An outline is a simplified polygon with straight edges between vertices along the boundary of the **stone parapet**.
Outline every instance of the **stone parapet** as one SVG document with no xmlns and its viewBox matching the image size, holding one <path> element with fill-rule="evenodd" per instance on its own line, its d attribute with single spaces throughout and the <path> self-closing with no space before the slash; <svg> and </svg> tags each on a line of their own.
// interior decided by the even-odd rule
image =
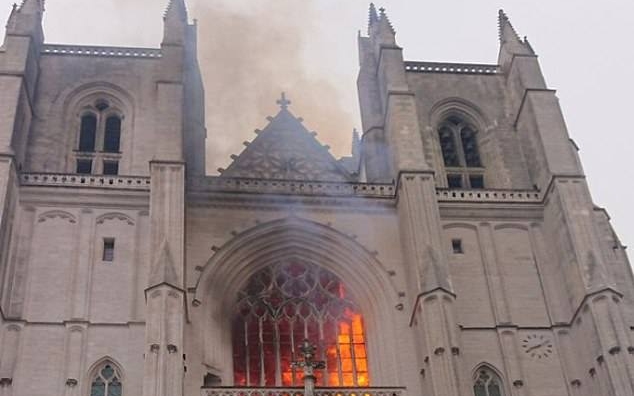
<svg viewBox="0 0 634 396">
<path fill-rule="evenodd" d="M 255 387 L 209 387 L 201 389 L 201 396 L 303 396 L 304 392 L 304 388 L 300 387 L 269 387 L 265 388 Z M 406 388 L 402 387 L 356 387 L 352 388 L 340 387 L 320 387 L 315 390 L 315 396 L 406 396 Z"/>
<path fill-rule="evenodd" d="M 404 61 L 406 72 L 437 73 L 447 73 L 470 74 L 477 74 L 494 75 L 501 74 L 501 70 L 498 65 L 488 64 L 451 63 L 437 62 Z"/>
<path fill-rule="evenodd" d="M 95 175 L 67 174 L 43 173 L 24 173 L 20 175 L 20 184 L 23 186 L 44 186 L 49 187 L 53 186 L 66 187 L 85 187 L 147 191 L 150 189 L 150 177 Z"/>
<path fill-rule="evenodd" d="M 95 56 L 100 57 L 123 57 L 146 58 L 162 58 L 162 53 L 160 49 L 148 48 L 120 47 L 90 46 L 69 45 L 45 44 L 42 48 L 42 54 L 53 55 Z"/>
</svg>

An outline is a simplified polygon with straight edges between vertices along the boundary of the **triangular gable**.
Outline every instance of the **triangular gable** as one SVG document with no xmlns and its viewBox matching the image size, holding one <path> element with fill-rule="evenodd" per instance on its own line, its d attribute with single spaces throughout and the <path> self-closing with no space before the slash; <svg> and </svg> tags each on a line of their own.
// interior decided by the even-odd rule
<svg viewBox="0 0 634 396">
<path fill-rule="evenodd" d="M 222 177 L 314 181 L 327 181 L 342 182 L 351 180 L 350 174 L 315 137 L 313 133 L 309 132 L 302 124 L 287 108 L 288 102 L 283 98 L 280 111 L 270 122 L 233 162 L 227 169 L 222 172 Z"/>
</svg>

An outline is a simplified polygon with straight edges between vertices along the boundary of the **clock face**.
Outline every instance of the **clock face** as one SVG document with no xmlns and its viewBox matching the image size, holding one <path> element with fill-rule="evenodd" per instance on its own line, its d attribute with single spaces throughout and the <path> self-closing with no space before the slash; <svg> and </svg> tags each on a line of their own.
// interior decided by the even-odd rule
<svg viewBox="0 0 634 396">
<path fill-rule="evenodd" d="M 532 334 L 527 336 L 522 341 L 522 347 L 525 352 L 529 355 L 534 358 L 540 359 L 545 358 L 552 354 L 553 345 L 551 340 L 547 336 L 543 335 Z"/>
</svg>

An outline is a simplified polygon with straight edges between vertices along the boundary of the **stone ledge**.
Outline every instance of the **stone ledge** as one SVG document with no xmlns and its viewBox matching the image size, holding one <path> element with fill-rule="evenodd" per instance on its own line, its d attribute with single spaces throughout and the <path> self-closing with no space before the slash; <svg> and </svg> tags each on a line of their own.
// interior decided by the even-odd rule
<svg viewBox="0 0 634 396">
<path fill-rule="evenodd" d="M 409 72 L 432 73 L 443 73 L 466 74 L 497 75 L 502 73 L 498 65 L 484 64 L 452 63 L 407 61 L 405 63 L 405 70 Z"/>
<path fill-rule="evenodd" d="M 85 187 L 123 190 L 150 191 L 150 177 L 121 176 L 68 174 L 40 173 L 24 173 L 20 175 L 20 184 L 23 186 L 44 186 L 49 187 L 53 186 L 64 187 Z"/>
<path fill-rule="evenodd" d="M 209 387 L 201 389 L 201 396 L 304 396 L 304 387 L 265 387 Z M 315 396 L 406 396 L 406 387 L 319 387 L 315 389 Z"/>
<path fill-rule="evenodd" d="M 55 55 L 93 56 L 102 57 L 129 57 L 140 58 L 157 59 L 162 57 L 162 53 L 160 49 L 147 48 L 117 47 L 89 46 L 68 45 L 46 44 L 42 48 L 42 54 Z"/>
<path fill-rule="evenodd" d="M 344 182 L 321 182 L 294 180 L 269 180 L 238 178 L 211 177 L 188 179 L 188 187 L 197 192 L 220 192 L 288 195 L 331 196 L 343 196 L 389 198 L 394 198 L 396 187 L 391 184 L 375 184 Z"/>
<path fill-rule="evenodd" d="M 477 202 L 500 203 L 541 203 L 543 199 L 541 192 L 526 190 L 491 190 L 469 189 L 436 189 L 436 195 L 439 202 Z"/>
</svg>

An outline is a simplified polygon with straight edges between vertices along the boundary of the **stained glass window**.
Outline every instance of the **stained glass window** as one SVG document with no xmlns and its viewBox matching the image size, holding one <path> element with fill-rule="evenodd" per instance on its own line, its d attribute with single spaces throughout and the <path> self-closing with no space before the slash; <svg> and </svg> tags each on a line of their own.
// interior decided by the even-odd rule
<svg viewBox="0 0 634 396">
<path fill-rule="evenodd" d="M 251 277 L 244 289 L 239 293 L 233 331 L 234 380 L 236 385 L 247 386 L 299 386 L 303 384 L 303 374 L 300 369 L 294 369 L 291 362 L 303 360 L 298 347 L 305 338 L 317 347 L 317 358 L 326 362 L 326 369 L 316 371 L 317 385 L 326 386 L 369 386 L 369 375 L 363 318 L 353 301 L 348 298 L 348 294 L 342 282 L 332 273 L 322 268 L 297 261 L 290 261 L 275 264 L 260 271 Z"/>
<path fill-rule="evenodd" d="M 481 160 L 478 146 L 478 142 L 476 129 L 460 118 L 455 116 L 451 116 L 441 123 L 438 130 L 438 137 L 445 167 L 453 169 L 448 169 L 447 180 L 447 186 L 450 188 L 466 188 L 479 189 L 484 188 L 484 180 Z"/>
<path fill-rule="evenodd" d="M 97 373 L 93 379 L 91 386 L 91 391 L 90 396 L 122 396 L 122 389 L 121 376 L 111 363 L 105 363 Z"/>
<path fill-rule="evenodd" d="M 474 385 L 474 392 L 475 396 L 504 396 L 502 382 L 498 375 L 493 371 L 487 367 L 483 367 L 478 370 L 476 374 Z"/>
</svg>

